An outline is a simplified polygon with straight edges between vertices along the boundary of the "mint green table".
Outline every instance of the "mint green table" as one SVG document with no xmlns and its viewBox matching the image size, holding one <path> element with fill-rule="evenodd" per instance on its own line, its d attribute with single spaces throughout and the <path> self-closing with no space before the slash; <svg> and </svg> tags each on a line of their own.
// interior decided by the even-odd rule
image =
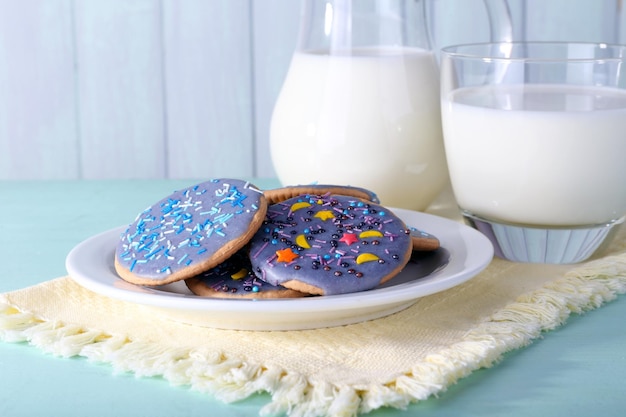
<svg viewBox="0 0 626 417">
<path fill-rule="evenodd" d="M 626 297 L 622 296 L 600 309 L 571 318 L 565 326 L 548 334 L 527 348 L 508 354 L 504 361 L 490 369 L 478 371 L 451 388 L 441 396 L 412 406 L 407 411 L 384 409 L 368 414 L 374 417 L 410 416 L 527 416 L 532 417 L 551 416 L 626 416 Z M 0 182 L 0 293 L 36 284 L 65 274 L 64 259 L 69 250 L 85 238 L 102 231 L 125 224 L 148 205 L 174 190 L 195 181 L 87 181 L 83 182 Z M 227 405 L 183 387 L 173 387 L 160 378 L 140 379 L 128 374 L 113 374 L 110 367 L 89 362 L 83 359 L 62 359 L 43 354 L 33 347 L 23 344 L 0 343 L 0 417 L 43 416 L 139 416 L 162 417 L 191 416 L 256 416 L 267 398 L 263 394 L 236 404 Z M 273 180 L 254 181 L 261 188 L 277 185 Z"/>
</svg>

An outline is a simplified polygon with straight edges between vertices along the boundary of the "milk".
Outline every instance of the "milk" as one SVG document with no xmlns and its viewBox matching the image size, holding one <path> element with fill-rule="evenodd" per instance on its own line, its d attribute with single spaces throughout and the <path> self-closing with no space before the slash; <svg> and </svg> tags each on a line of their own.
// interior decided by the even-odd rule
<svg viewBox="0 0 626 417">
<path fill-rule="evenodd" d="M 364 187 L 374 191 L 385 205 L 422 210 L 436 197 L 448 179 L 441 130 L 438 69 L 432 53 L 423 50 L 399 48 L 356 49 L 352 55 L 333 55 L 297 52 L 294 56 L 285 82 L 275 107 L 271 124 L 271 155 L 278 178 L 284 184 L 331 183 Z"/>
<path fill-rule="evenodd" d="M 529 225 L 587 225 L 603 223 L 623 216 L 626 211 L 626 93 L 622 90 L 606 88 L 540 85 L 525 85 L 523 92 L 521 86 L 469 88 L 455 91 L 442 101 L 442 113 L 446 151 L 454 193 L 460 207 L 484 218 Z"/>
</svg>

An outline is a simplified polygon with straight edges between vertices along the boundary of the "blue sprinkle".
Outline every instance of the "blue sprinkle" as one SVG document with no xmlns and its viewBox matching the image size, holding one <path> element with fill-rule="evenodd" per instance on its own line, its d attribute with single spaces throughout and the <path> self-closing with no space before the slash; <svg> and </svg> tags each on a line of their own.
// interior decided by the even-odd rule
<svg viewBox="0 0 626 417">
<path fill-rule="evenodd" d="M 219 216 L 217 216 L 214 218 L 215 222 L 224 223 L 225 223 L 233 217 L 234 217 L 234 214 L 230 213 L 224 213 Z"/>
<path fill-rule="evenodd" d="M 143 258 L 154 258 L 157 253 L 161 251 L 164 247 L 162 246 L 156 248 L 147 254 L 143 256 L 145 257 Z"/>
<path fill-rule="evenodd" d="M 177 263 L 180 264 L 188 257 L 188 254 L 184 254 L 178 261 Z"/>
<path fill-rule="evenodd" d="M 205 248 L 200 249 L 197 253 L 198 255 L 203 253 L 207 252 L 207 249 Z"/>
</svg>

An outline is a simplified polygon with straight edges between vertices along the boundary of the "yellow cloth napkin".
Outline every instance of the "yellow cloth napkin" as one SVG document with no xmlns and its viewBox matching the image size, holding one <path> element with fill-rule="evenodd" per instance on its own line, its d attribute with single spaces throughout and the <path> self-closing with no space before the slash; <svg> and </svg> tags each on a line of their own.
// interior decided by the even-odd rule
<svg viewBox="0 0 626 417">
<path fill-rule="evenodd" d="M 269 391 L 272 400 L 260 410 L 261 414 L 283 413 L 293 416 L 352 416 L 384 406 L 402 407 L 440 392 L 478 368 L 490 366 L 506 352 L 526 345 L 545 331 L 562 324 L 572 312 L 578 313 L 597 307 L 626 291 L 626 230 L 622 230 L 603 257 L 584 264 L 571 266 L 524 265 L 496 259 L 479 276 L 455 288 L 420 299 L 410 308 L 382 319 L 336 328 L 281 332 L 257 332 L 222 330 L 192 326 L 161 318 L 148 307 L 110 299 L 82 288 L 67 276 L 32 287 L 0 295 L 0 339 L 7 341 L 27 341 L 48 352 L 63 356 L 81 355 L 95 361 L 109 363 L 117 370 L 133 372 L 140 376 L 161 375 L 172 383 L 209 393 L 224 401 L 243 399 L 259 391 Z"/>
</svg>

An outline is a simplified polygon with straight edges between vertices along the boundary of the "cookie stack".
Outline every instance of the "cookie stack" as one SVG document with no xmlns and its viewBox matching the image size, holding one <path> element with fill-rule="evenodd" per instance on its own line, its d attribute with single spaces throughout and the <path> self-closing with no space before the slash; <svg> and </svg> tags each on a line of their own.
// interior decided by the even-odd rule
<svg viewBox="0 0 626 417">
<path fill-rule="evenodd" d="M 213 179 L 175 192 L 140 213 L 121 235 L 115 251 L 115 269 L 122 279 L 138 285 L 157 286 L 183 280 L 192 292 L 200 296 L 227 298 L 287 298 L 351 293 L 371 289 L 391 279 L 401 271 L 408 262 L 414 250 L 432 250 L 439 246 L 438 240 L 431 235 L 412 232 L 400 218 L 379 203 L 375 194 L 362 188 L 330 185 L 296 186 L 264 191 L 246 181 L 234 179 Z"/>
</svg>

